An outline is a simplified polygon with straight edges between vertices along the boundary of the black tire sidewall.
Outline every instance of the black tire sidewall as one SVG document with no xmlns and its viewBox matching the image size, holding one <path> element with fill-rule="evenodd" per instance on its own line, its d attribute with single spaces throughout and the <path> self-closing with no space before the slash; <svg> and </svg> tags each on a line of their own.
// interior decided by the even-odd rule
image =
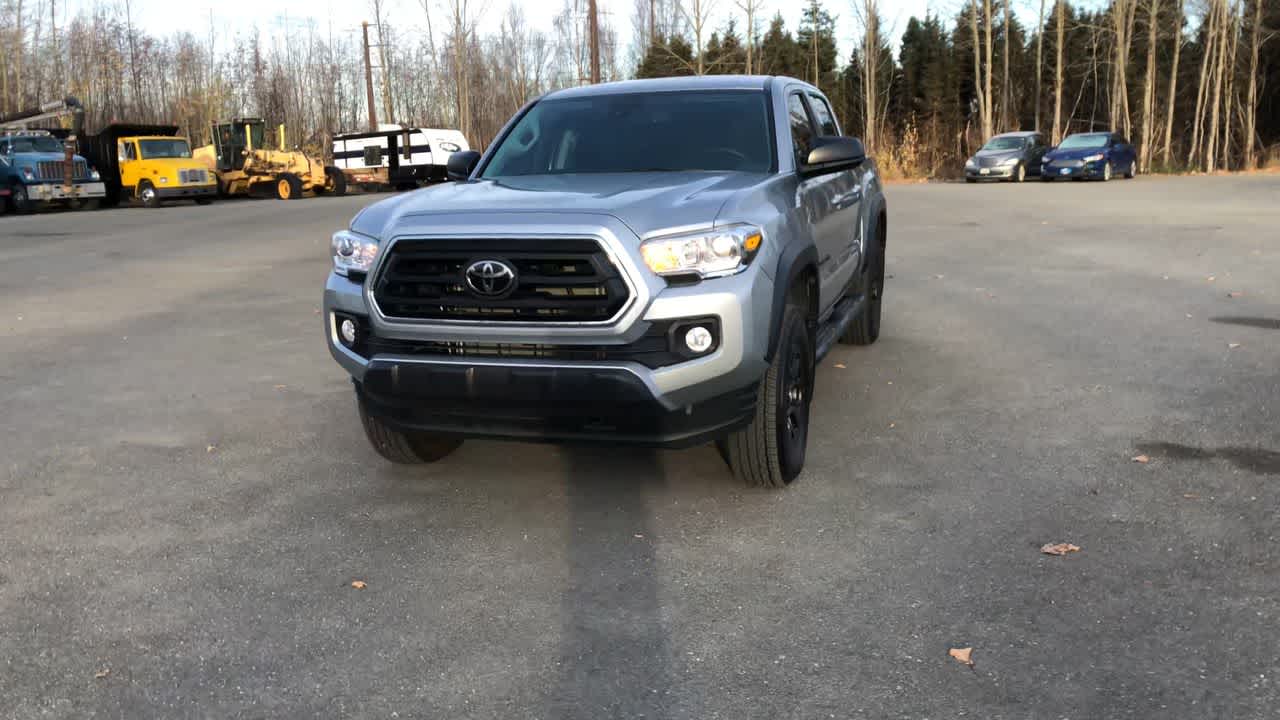
<svg viewBox="0 0 1280 720">
<path fill-rule="evenodd" d="M 809 419 L 814 382 L 814 339 L 806 323 L 803 310 L 793 305 L 787 307 L 784 317 L 784 324 L 775 360 L 778 364 L 778 369 L 773 378 L 773 386 L 766 396 L 771 405 L 770 412 L 774 413 L 778 470 L 785 483 L 790 483 L 799 475 L 804 466 L 809 425 Z M 802 362 L 808 366 L 800 369 L 804 395 L 801 419 L 801 439 L 798 445 L 789 437 L 786 414 L 784 409 L 793 362 Z"/>
</svg>

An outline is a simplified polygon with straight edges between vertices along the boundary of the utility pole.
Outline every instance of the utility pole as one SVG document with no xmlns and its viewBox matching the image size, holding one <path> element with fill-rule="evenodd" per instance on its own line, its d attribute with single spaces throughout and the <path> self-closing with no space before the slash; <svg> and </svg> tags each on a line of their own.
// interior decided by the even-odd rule
<svg viewBox="0 0 1280 720">
<path fill-rule="evenodd" d="M 363 38 L 363 48 L 367 101 L 369 132 L 377 132 L 377 119 L 373 86 L 368 27 L 368 22 L 362 22 Z"/>
<path fill-rule="evenodd" d="M 590 71 L 591 84 L 597 84 L 601 82 L 600 67 L 600 54 L 597 0 L 589 0 L 588 4 L 589 10 L 589 37 L 591 58 Z"/>
</svg>

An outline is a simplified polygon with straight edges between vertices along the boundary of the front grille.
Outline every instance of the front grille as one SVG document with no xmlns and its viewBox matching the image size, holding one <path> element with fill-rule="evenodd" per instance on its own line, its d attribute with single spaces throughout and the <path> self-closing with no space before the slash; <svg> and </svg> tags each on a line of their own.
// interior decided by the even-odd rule
<svg viewBox="0 0 1280 720">
<path fill-rule="evenodd" d="M 64 161 L 38 161 L 36 170 L 38 179 L 44 181 L 60 181 L 64 179 Z M 73 174 L 73 180 L 83 180 L 89 177 L 88 167 L 86 161 L 74 161 Z"/>
<path fill-rule="evenodd" d="M 181 169 L 178 174 L 180 183 L 202 184 L 208 182 L 208 172 L 204 169 Z"/>
<path fill-rule="evenodd" d="M 988 168 L 997 166 L 1005 159 L 1000 157 L 979 157 L 978 159 L 980 167 L 986 167 Z"/>
<path fill-rule="evenodd" d="M 608 322 L 629 302 L 629 290 L 618 268 L 613 265 L 599 242 L 587 239 L 478 239 L 474 240 L 400 240 L 392 246 L 375 282 L 373 296 L 384 315 L 396 319 L 513 322 Z M 470 288 L 465 277 L 466 268 L 481 260 L 501 261 L 515 271 L 514 285 L 499 297 L 485 296 Z"/>
<path fill-rule="evenodd" d="M 1057 168 L 1078 168 L 1083 166 L 1083 162 L 1079 160 L 1055 160 L 1050 163 L 1050 167 Z"/>
</svg>

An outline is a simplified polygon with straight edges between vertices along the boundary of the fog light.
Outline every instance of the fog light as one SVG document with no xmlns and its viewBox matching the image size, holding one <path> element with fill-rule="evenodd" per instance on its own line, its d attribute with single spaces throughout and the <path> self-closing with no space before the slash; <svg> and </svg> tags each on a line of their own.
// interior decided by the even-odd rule
<svg viewBox="0 0 1280 720">
<path fill-rule="evenodd" d="M 353 345 L 357 338 L 357 327 L 355 321 L 349 318 L 344 318 L 340 324 L 340 333 L 343 340 L 347 345 Z"/>
<path fill-rule="evenodd" d="M 712 347 L 714 340 L 710 331 L 701 325 L 690 328 L 685 335 L 685 342 L 687 347 L 691 352 L 699 354 L 704 353 Z"/>
</svg>

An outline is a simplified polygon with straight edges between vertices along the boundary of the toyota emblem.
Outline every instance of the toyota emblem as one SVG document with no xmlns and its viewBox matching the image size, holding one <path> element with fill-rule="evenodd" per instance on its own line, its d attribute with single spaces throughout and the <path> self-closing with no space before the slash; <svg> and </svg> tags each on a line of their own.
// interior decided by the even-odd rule
<svg viewBox="0 0 1280 720">
<path fill-rule="evenodd" d="M 480 260 L 472 263 L 465 270 L 464 274 L 467 285 L 475 294 L 487 297 L 497 297 L 505 295 L 515 288 L 516 281 L 515 270 L 505 262 L 494 260 Z"/>
</svg>

